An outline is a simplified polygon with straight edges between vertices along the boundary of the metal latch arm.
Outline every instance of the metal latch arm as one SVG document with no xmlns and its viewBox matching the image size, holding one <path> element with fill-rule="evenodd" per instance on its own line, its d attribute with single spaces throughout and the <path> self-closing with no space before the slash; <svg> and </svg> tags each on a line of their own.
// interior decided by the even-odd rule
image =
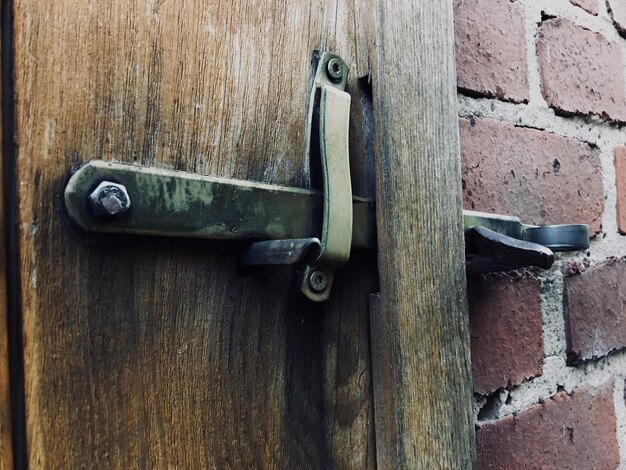
<svg viewBox="0 0 626 470">
<path fill-rule="evenodd" d="M 324 196 L 321 191 L 285 187 L 112 162 L 91 161 L 79 169 L 70 180 L 64 193 L 69 216 L 85 231 L 235 240 L 261 239 L 266 241 L 255 244 L 243 255 L 247 264 L 270 264 L 274 258 L 285 264 L 303 264 L 319 258 L 321 242 L 318 234 L 322 234 Z M 463 211 L 466 240 L 466 257 L 469 274 L 514 269 L 526 266 L 549 267 L 553 259 L 552 252 L 581 250 L 589 247 L 589 231 L 586 225 L 575 224 L 544 226 L 523 225 L 518 218 L 493 214 Z M 352 248 L 376 249 L 375 201 L 352 196 Z M 104 214 L 99 201 L 116 214 Z"/>
</svg>

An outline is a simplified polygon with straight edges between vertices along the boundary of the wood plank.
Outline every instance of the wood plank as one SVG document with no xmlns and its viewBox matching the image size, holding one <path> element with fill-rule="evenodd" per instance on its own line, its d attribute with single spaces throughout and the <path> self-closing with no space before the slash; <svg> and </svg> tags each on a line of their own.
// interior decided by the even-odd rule
<svg viewBox="0 0 626 470">
<path fill-rule="evenodd" d="M 34 468 L 131 467 L 154 468 L 291 468 L 372 467 L 375 463 L 367 295 L 375 286 L 375 260 L 359 254 L 337 277 L 332 300 L 326 305 L 311 305 L 292 292 L 292 269 L 263 269 L 260 275 L 244 276 L 236 270 L 237 247 L 223 243 L 86 236 L 68 223 L 61 197 L 70 167 L 92 158 L 113 159 L 220 176 L 307 187 L 310 178 L 304 150 L 304 129 L 312 72 L 312 50 L 332 49 L 354 65 L 349 86 L 355 102 L 364 102 L 356 78 L 369 74 L 369 41 L 357 37 L 358 5 L 329 0 L 309 2 L 167 0 L 94 2 L 15 0 L 15 60 L 18 164 L 20 191 L 20 237 L 28 462 Z M 373 181 L 365 176 L 355 178 L 356 190 L 371 192 Z M 352 148 L 363 147 L 359 130 L 353 128 Z M 355 156 L 354 168 L 366 168 Z"/>
<path fill-rule="evenodd" d="M 372 337 L 378 467 L 383 468 L 431 468 L 452 469 L 471 468 L 473 460 L 473 436 L 468 325 L 463 246 L 460 164 L 456 108 L 454 45 L 451 2 L 416 2 L 408 0 L 380 0 L 378 14 L 377 62 L 373 76 L 377 139 L 377 213 L 379 248 L 380 303 L 372 312 Z"/>
</svg>

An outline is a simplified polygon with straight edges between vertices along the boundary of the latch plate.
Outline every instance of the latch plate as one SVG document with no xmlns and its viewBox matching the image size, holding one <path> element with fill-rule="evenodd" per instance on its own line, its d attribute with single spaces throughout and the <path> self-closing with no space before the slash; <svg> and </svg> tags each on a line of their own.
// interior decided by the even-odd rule
<svg viewBox="0 0 626 470">
<path fill-rule="evenodd" d="M 573 251 L 588 248 L 589 244 L 589 227 L 584 224 L 567 224 L 538 226 L 522 224 L 519 218 L 509 216 L 469 211 L 464 211 L 464 227 L 466 231 L 480 226 L 515 239 L 542 245 L 555 252 L 564 251 Z"/>
</svg>

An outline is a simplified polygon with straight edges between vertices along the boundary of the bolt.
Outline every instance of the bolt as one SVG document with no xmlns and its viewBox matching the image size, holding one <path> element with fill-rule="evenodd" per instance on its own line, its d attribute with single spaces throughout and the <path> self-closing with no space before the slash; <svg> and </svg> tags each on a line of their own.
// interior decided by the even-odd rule
<svg viewBox="0 0 626 470">
<path fill-rule="evenodd" d="M 328 279 L 327 275 L 322 271 L 316 270 L 311 273 L 309 280 L 309 284 L 312 289 L 317 292 L 321 292 L 325 290 L 328 285 Z"/>
<path fill-rule="evenodd" d="M 328 61 L 327 66 L 327 73 L 329 77 L 332 81 L 337 83 L 341 81 L 343 76 L 343 67 L 341 61 L 337 58 L 333 58 Z"/>
<path fill-rule="evenodd" d="M 122 214 L 128 211 L 131 205 L 130 198 L 126 189 L 123 185 L 106 181 L 102 181 L 97 187 L 89 196 L 89 202 L 95 215 L 99 217 L 109 217 Z"/>
</svg>

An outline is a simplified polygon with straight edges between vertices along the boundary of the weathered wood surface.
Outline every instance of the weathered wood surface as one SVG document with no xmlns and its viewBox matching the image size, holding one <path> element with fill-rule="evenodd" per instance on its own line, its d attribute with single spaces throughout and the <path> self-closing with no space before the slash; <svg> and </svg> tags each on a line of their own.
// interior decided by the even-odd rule
<svg viewBox="0 0 626 470">
<path fill-rule="evenodd" d="M 7 267 L 6 256 L 7 252 L 6 221 L 6 205 L 9 198 L 5 196 L 4 174 L 4 160 L 0 160 L 0 197 L 3 201 L 0 205 L 0 470 L 8 470 L 13 468 L 13 459 L 11 417 L 10 386 L 9 345 L 9 329 L 7 283 Z M 4 135 L 0 132 L 0 149 L 4 148 Z"/>
<path fill-rule="evenodd" d="M 369 74 L 369 44 L 362 4 L 328 0 L 311 2 L 170 0 L 83 2 L 68 0 L 15 0 L 15 77 L 20 218 L 19 224 L 24 340 L 27 459 L 32 468 L 265 468 L 372 468 L 375 464 L 367 294 L 375 289 L 375 259 L 359 256 L 338 273 L 332 299 L 327 305 L 311 305 L 292 292 L 290 269 L 265 269 L 260 276 L 241 277 L 236 270 L 237 249 L 228 243 L 87 236 L 72 227 L 63 209 L 62 194 L 70 167 L 93 157 L 280 184 L 306 186 L 309 178 L 303 142 L 314 49 L 330 49 L 342 55 L 352 67 L 349 87 L 355 104 L 352 146 L 355 188 L 359 194 L 373 194 L 372 172 L 363 161 L 364 129 L 371 125 L 371 117 L 358 115 L 368 106 L 367 86 L 356 78 Z"/>
<path fill-rule="evenodd" d="M 454 45 L 451 2 L 417 2 L 410 0 L 380 0 L 378 14 L 377 62 L 373 76 L 377 139 L 377 214 L 379 245 L 380 301 L 372 311 L 372 351 L 375 391 L 377 458 L 379 468 L 456 469 L 471 468 L 473 459 L 473 423 L 471 411 L 471 386 L 461 206 L 460 165 L 456 111 Z"/>
</svg>

